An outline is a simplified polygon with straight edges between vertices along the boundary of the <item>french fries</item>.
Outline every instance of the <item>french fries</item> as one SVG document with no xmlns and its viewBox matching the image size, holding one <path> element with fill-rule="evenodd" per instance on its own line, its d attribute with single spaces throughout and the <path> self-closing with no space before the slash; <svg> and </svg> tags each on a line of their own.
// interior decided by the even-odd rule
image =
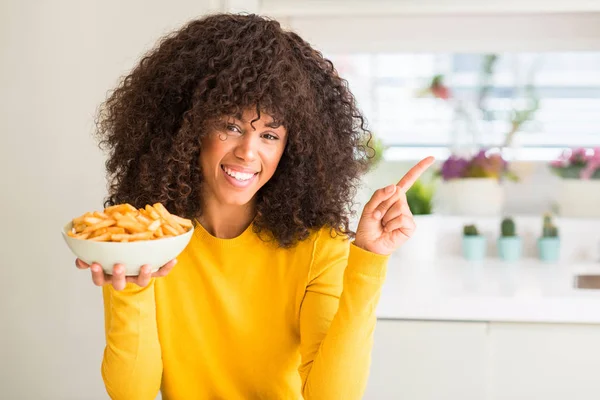
<svg viewBox="0 0 600 400">
<path fill-rule="evenodd" d="M 143 208 L 138 209 L 127 203 L 106 207 L 103 212 L 98 211 L 88 212 L 72 220 L 72 228 L 67 234 L 72 237 L 84 240 L 111 242 L 130 242 L 146 240 L 152 240 L 180 235 L 189 231 L 193 226 L 192 221 L 170 213 L 160 202 L 153 205 L 147 205 Z"/>
</svg>

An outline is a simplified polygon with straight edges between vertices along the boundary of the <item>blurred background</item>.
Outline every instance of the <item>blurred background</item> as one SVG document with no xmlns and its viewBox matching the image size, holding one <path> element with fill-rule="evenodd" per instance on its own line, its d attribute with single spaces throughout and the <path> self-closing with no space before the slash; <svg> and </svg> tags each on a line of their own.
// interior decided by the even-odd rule
<svg viewBox="0 0 600 400">
<path fill-rule="evenodd" d="M 96 108 L 117 83 L 160 38 L 190 20 L 215 11 L 253 12 L 273 17 L 305 38 L 331 60 L 350 87 L 366 117 L 373 136 L 368 143 L 376 149 L 374 163 L 356 197 L 357 214 L 373 190 L 396 181 L 420 158 L 434 154 L 438 163 L 407 194 L 419 228 L 409 243 L 392 256 L 380 304 L 367 399 L 598 399 L 597 372 L 600 368 L 600 155 L 600 0 L 397 0 L 181 0 L 27 1 L 5 0 L 0 3 L 0 126 L 3 139 L 0 154 L 3 189 L 1 201 L 3 277 L 0 281 L 0 399 L 107 399 L 100 373 L 104 339 L 101 291 L 90 283 L 89 274 L 76 271 L 73 258 L 60 235 L 60 228 L 70 219 L 92 209 L 100 209 L 106 193 L 104 157 L 91 136 Z"/>
</svg>

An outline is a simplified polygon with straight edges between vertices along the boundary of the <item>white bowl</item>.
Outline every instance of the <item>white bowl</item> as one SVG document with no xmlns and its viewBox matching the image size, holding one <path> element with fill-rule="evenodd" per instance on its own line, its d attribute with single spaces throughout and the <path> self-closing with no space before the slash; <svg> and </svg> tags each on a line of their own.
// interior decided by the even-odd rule
<svg viewBox="0 0 600 400">
<path fill-rule="evenodd" d="M 88 264 L 95 262 L 101 265 L 107 274 L 112 274 L 113 266 L 118 263 L 124 265 L 127 276 L 138 276 L 141 266 L 149 264 L 154 272 L 171 260 L 175 258 L 184 250 L 191 239 L 194 230 L 192 226 L 185 234 L 160 239 L 130 242 L 100 242 L 78 239 L 71 237 L 66 233 L 72 229 L 72 222 L 68 222 L 62 230 L 63 237 L 71 251 L 80 259 Z"/>
</svg>

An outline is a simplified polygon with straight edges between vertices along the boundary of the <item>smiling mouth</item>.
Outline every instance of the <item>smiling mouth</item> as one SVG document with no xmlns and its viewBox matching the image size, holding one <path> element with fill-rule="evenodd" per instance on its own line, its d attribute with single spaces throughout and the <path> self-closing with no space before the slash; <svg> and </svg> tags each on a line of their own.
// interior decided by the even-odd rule
<svg viewBox="0 0 600 400">
<path fill-rule="evenodd" d="M 258 174 L 258 172 L 254 173 L 246 173 L 234 171 L 228 168 L 223 165 L 220 165 L 222 170 L 229 176 L 234 179 L 240 182 L 244 182 L 248 181 Z"/>
</svg>

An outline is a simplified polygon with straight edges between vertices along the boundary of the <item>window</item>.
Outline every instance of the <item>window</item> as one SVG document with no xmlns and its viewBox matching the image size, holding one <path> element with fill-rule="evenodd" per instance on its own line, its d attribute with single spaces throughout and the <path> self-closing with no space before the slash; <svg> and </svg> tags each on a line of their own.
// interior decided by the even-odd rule
<svg viewBox="0 0 600 400">
<path fill-rule="evenodd" d="M 497 53 L 495 58 L 483 53 L 406 53 L 374 53 L 326 54 L 349 84 L 374 133 L 388 146 L 422 148 L 435 147 L 447 149 L 472 144 L 488 146 L 502 145 L 511 127 L 511 118 L 514 110 L 523 110 L 539 101 L 537 108 L 514 136 L 513 144 L 523 148 L 553 150 L 547 157 L 553 159 L 558 149 L 575 146 L 600 146 L 600 52 L 579 52 Z M 448 101 L 432 97 L 419 97 L 418 92 L 429 85 L 433 77 L 438 74 L 443 76 L 443 81 L 452 94 Z M 491 63 L 493 72 L 488 76 L 490 88 L 481 107 L 477 105 L 485 77 L 482 73 L 486 61 Z"/>
</svg>

